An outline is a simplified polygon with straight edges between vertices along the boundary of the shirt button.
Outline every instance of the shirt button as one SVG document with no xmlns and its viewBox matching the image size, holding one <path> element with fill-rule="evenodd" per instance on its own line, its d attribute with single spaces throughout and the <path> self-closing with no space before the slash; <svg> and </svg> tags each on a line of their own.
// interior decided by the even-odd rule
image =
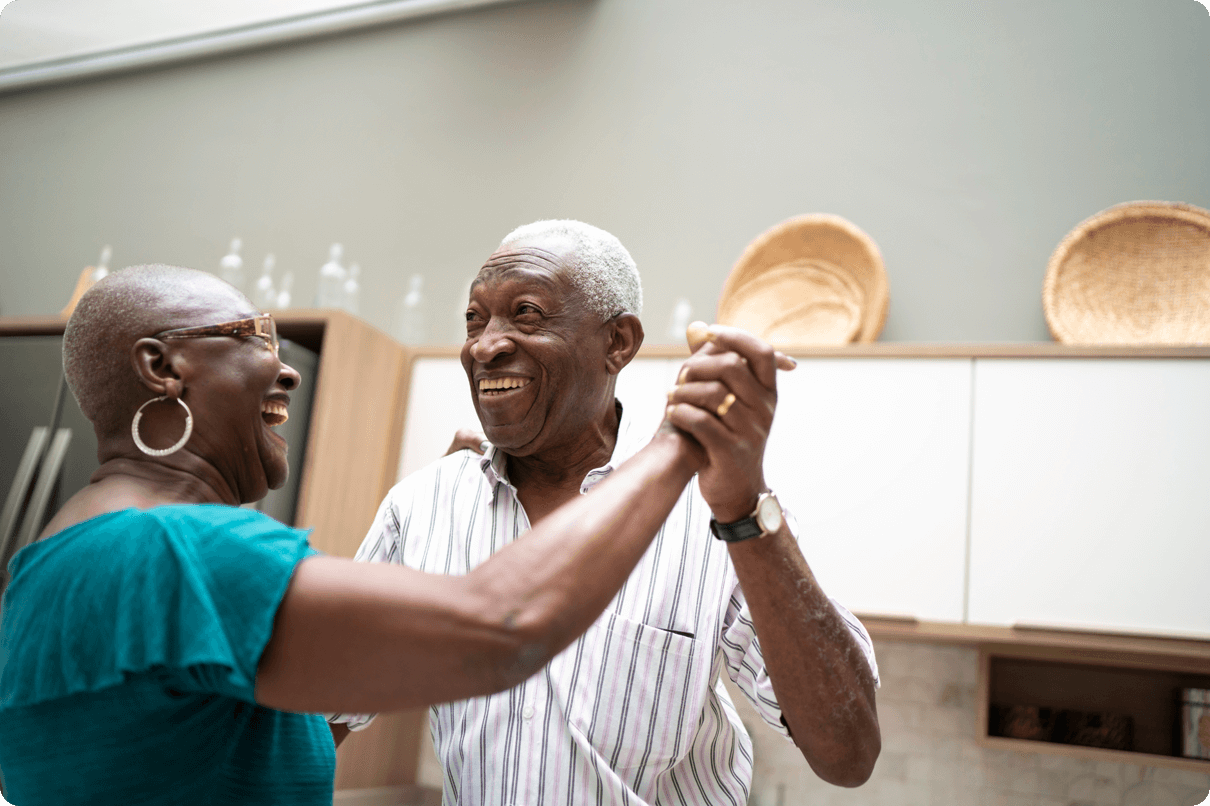
<svg viewBox="0 0 1210 806">
<path fill-rule="evenodd" d="M 529 720 L 534 716 L 535 710 L 532 705 L 525 705 L 522 711 L 522 715 L 525 720 Z"/>
</svg>

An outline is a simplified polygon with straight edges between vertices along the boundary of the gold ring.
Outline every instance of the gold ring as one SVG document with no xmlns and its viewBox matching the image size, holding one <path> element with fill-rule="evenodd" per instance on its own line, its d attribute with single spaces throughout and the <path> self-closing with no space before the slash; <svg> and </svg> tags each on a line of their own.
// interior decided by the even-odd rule
<svg viewBox="0 0 1210 806">
<path fill-rule="evenodd" d="M 729 410 L 736 400 L 736 396 L 732 393 L 728 393 L 721 404 L 717 408 L 717 413 L 720 418 L 726 415 Z"/>
</svg>

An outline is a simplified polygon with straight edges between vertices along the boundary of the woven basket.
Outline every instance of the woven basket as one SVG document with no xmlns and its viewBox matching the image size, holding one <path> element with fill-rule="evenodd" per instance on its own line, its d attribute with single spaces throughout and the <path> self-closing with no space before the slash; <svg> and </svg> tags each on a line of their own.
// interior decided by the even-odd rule
<svg viewBox="0 0 1210 806">
<path fill-rule="evenodd" d="M 1049 328 L 1057 341 L 1072 344 L 1149 344 L 1186 345 L 1210 343 L 1210 212 L 1191 205 L 1156 201 L 1140 201 L 1114 206 L 1084 221 L 1063 239 L 1049 261 L 1043 292 L 1043 306 Z"/>
<path fill-rule="evenodd" d="M 885 323 L 889 299 L 885 269 L 877 245 L 855 225 L 836 215 L 811 214 L 790 219 L 761 234 L 746 248 L 724 283 L 718 303 L 717 321 L 749 330 L 778 347 L 840 344 L 875 341 Z"/>
</svg>

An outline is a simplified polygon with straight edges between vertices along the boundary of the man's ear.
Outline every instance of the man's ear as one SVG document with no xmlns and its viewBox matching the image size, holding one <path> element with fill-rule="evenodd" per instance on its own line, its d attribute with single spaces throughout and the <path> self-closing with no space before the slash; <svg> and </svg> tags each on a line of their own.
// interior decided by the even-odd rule
<svg viewBox="0 0 1210 806">
<path fill-rule="evenodd" d="M 157 395 L 178 398 L 183 394 L 184 386 L 178 368 L 174 365 L 179 362 L 173 351 L 163 342 L 153 338 L 141 338 L 132 347 L 131 355 L 133 368 L 141 383 Z"/>
<path fill-rule="evenodd" d="M 640 320 L 635 314 L 622 313 L 607 323 L 610 330 L 610 342 L 606 357 L 606 366 L 610 374 L 617 375 L 636 355 L 644 339 L 644 331 Z"/>
</svg>

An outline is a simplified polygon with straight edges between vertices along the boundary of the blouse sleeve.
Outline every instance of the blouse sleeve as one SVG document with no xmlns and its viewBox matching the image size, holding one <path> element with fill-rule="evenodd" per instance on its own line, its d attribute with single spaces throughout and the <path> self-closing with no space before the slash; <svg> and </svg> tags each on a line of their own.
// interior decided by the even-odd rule
<svg viewBox="0 0 1210 806">
<path fill-rule="evenodd" d="M 216 505 L 164 506 L 145 511 L 129 510 L 92 520 L 31 547 L 41 549 L 24 558 L 6 595 L 4 619 L 5 662 L 0 667 L 0 707 L 24 705 L 121 684 L 129 675 L 151 672 L 180 679 L 187 669 L 209 691 L 253 703 L 257 663 L 271 635 L 275 616 L 297 563 L 314 553 L 305 535 L 255 511 Z"/>
</svg>

